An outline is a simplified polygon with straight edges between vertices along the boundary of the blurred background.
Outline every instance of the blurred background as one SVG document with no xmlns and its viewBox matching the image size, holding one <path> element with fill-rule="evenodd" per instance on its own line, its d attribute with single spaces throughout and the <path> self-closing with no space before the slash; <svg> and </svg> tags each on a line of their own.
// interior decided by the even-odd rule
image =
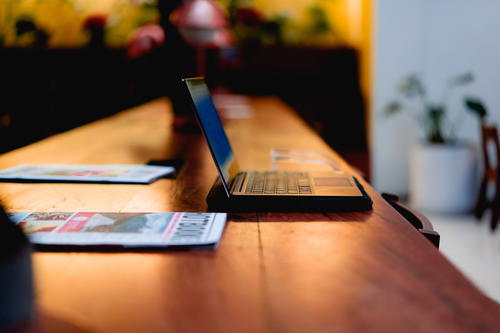
<svg viewBox="0 0 500 333">
<path fill-rule="evenodd" d="M 369 175 L 365 106 L 368 100 L 369 80 L 369 24 L 371 17 L 371 6 L 368 2 L 347 0 L 304 0 L 282 1 L 260 0 L 210 0 L 221 9 L 223 16 L 206 10 L 204 1 L 158 0 L 7 0 L 0 3 L 0 62 L 3 68 L 0 80 L 1 101 L 2 150 L 6 151 L 161 96 L 175 96 L 180 77 L 205 74 L 212 88 L 221 88 L 235 93 L 278 96 L 294 108 L 336 149 L 354 161 Z M 204 40 L 188 41 L 182 33 L 184 28 L 196 30 L 200 24 L 206 29 L 217 28 L 217 35 Z M 203 58 L 203 68 L 199 68 L 200 52 Z"/>
</svg>

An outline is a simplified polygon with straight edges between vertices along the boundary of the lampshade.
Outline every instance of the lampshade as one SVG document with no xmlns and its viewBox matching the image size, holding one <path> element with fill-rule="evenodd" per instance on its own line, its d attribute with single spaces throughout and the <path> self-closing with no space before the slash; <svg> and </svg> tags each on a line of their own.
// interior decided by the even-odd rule
<svg viewBox="0 0 500 333">
<path fill-rule="evenodd" d="M 213 43 L 217 32 L 227 27 L 228 23 L 225 13 L 221 7 L 216 3 L 210 0 L 191 0 L 182 4 L 173 14 L 172 21 L 178 28 L 182 36 L 186 41 L 194 46 L 206 46 Z"/>
</svg>

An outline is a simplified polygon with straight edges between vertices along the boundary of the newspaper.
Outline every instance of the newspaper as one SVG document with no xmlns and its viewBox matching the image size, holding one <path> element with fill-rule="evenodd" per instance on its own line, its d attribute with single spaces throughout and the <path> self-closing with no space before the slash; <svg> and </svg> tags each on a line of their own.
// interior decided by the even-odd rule
<svg viewBox="0 0 500 333">
<path fill-rule="evenodd" d="M 217 247 L 224 229 L 227 215 L 223 213 L 164 212 L 160 213 L 118 213 L 96 212 L 10 212 L 8 217 L 22 228 L 32 243 L 41 245 L 82 246 L 107 246 L 142 247 L 197 246 L 210 246 Z"/>
<path fill-rule="evenodd" d="M 149 183 L 158 178 L 171 174 L 175 172 L 175 168 L 168 166 L 130 165 L 123 165 L 22 165 L 0 171 L 0 180 L 29 181 L 68 182 L 101 182 L 124 183 Z"/>
</svg>

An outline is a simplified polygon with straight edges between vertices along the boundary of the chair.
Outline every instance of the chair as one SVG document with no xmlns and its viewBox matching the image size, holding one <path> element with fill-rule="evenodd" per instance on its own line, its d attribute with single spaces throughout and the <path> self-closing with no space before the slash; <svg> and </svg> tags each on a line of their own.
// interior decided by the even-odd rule
<svg viewBox="0 0 500 333">
<path fill-rule="evenodd" d="M 500 156 L 500 146 L 498 132 L 496 126 L 487 126 L 483 124 L 481 126 L 483 159 L 484 163 L 484 173 L 475 210 L 475 215 L 479 220 L 488 208 L 491 208 L 492 212 L 490 225 L 492 232 L 496 229 L 500 215 L 500 170 L 499 166 Z M 494 194 L 492 199 L 488 199 L 488 185 L 494 184 Z M 489 144 L 493 144 L 495 152 L 488 149 Z M 495 161 L 495 165 L 491 165 L 493 161 Z"/>
<path fill-rule="evenodd" d="M 399 202 L 399 197 L 396 195 L 388 193 L 382 193 L 382 197 L 399 213 L 414 227 L 426 238 L 438 249 L 440 244 L 440 237 L 439 233 L 435 231 L 431 222 L 424 216 L 412 210 Z"/>
</svg>

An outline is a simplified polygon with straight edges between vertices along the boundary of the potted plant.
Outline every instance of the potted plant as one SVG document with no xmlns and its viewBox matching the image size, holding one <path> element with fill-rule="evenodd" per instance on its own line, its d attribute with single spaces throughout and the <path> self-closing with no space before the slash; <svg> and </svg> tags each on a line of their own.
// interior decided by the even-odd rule
<svg viewBox="0 0 500 333">
<path fill-rule="evenodd" d="M 435 103 L 429 100 L 424 84 L 418 75 L 411 75 L 402 79 L 397 86 L 398 97 L 387 105 L 384 111 L 385 116 L 393 116 L 400 113 L 405 113 L 414 118 L 421 127 L 424 133 L 424 139 L 413 147 L 410 156 L 410 202 L 415 208 L 427 211 L 446 213 L 460 213 L 469 211 L 473 208 L 477 187 L 477 153 L 474 145 L 458 139 L 457 132 L 460 118 L 452 120 L 447 111 L 447 101 L 453 90 L 469 84 L 473 81 L 473 75 L 468 72 L 449 78 L 441 102 Z M 483 120 L 486 115 L 486 110 L 481 102 L 474 98 L 464 97 L 464 107 Z"/>
</svg>

